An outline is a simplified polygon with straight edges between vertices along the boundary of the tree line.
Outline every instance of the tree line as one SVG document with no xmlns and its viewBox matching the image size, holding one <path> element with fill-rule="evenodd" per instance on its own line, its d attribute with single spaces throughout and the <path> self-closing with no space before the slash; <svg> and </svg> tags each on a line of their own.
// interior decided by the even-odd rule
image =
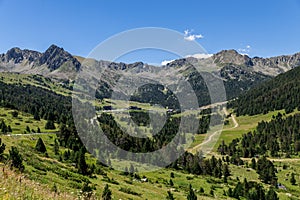
<svg viewBox="0 0 300 200">
<path fill-rule="evenodd" d="M 285 114 L 278 113 L 276 116 L 272 116 L 272 120 L 268 122 L 264 121 L 258 123 L 258 125 L 254 131 L 244 134 L 240 139 L 235 139 L 227 145 L 223 142 L 218 149 L 220 153 L 224 155 L 226 154 L 231 156 L 235 154 L 236 155 L 246 158 L 251 158 L 257 155 L 268 155 L 274 157 L 283 157 L 281 156 L 289 157 L 294 154 L 295 156 L 300 150 L 300 136 L 299 132 L 300 120 L 300 114 L 296 114 L 291 116 L 286 117 Z"/>
<path fill-rule="evenodd" d="M 71 97 L 64 96 L 56 93 L 52 91 L 30 85 L 7 84 L 3 82 L 0 82 L 0 106 L 21 111 L 32 114 L 36 120 L 42 118 L 46 120 L 53 121 L 59 123 L 63 123 L 68 124 L 72 123 L 71 102 Z"/>
</svg>

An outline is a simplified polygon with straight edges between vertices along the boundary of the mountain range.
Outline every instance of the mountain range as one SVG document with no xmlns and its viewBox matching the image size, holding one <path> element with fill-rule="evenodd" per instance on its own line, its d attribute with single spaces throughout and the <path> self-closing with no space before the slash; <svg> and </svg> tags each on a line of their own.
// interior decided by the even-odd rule
<svg viewBox="0 0 300 200">
<path fill-rule="evenodd" d="M 240 54 L 234 50 L 224 50 L 211 56 L 210 58 L 204 58 L 200 59 L 192 57 L 179 59 L 171 62 L 163 66 L 154 66 L 139 62 L 130 64 L 90 59 L 85 59 L 81 57 L 72 55 L 63 49 L 55 45 L 52 45 L 43 53 L 31 50 L 16 48 L 12 48 L 5 53 L 0 55 L 0 72 L 15 72 L 25 74 L 39 74 L 51 78 L 56 81 L 69 80 L 71 84 L 77 73 L 81 71 L 85 71 L 87 77 L 92 77 L 95 79 L 99 79 L 100 85 L 97 93 L 99 98 L 105 98 L 110 96 L 112 90 L 121 76 L 127 73 L 134 75 L 142 75 L 146 80 L 149 79 L 148 86 L 133 95 L 133 99 L 142 102 L 158 103 L 158 99 L 164 99 L 168 102 L 174 94 L 170 93 L 164 93 L 165 87 L 152 87 L 157 84 L 150 81 L 154 74 L 172 74 L 175 76 L 183 76 L 185 80 L 191 84 L 197 95 L 199 101 L 199 105 L 204 105 L 209 103 L 209 97 L 205 82 L 199 73 L 197 74 L 193 69 L 193 65 L 206 66 L 214 65 L 212 73 L 223 80 L 228 99 L 231 99 L 261 83 L 300 65 L 300 52 L 293 55 L 286 55 L 268 58 L 251 57 Z M 154 95 L 150 96 L 146 94 L 150 87 Z M 174 85 L 172 79 L 167 85 Z"/>
</svg>

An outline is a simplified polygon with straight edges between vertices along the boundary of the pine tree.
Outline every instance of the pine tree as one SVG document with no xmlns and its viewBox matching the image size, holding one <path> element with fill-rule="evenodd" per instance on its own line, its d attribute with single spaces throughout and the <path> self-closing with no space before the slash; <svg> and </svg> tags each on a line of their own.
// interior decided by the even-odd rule
<svg viewBox="0 0 300 200">
<path fill-rule="evenodd" d="M 11 114 L 12 114 L 12 117 L 17 118 L 18 116 L 18 112 L 17 111 L 13 111 Z"/>
<path fill-rule="evenodd" d="M 211 194 L 209 195 L 214 196 L 214 192 L 211 188 L 210 193 Z"/>
<path fill-rule="evenodd" d="M 229 188 L 228 191 L 228 195 L 229 197 L 233 197 L 233 193 L 232 188 Z"/>
<path fill-rule="evenodd" d="M 102 194 L 102 199 L 105 200 L 111 200 L 112 199 L 111 195 L 112 197 L 112 193 L 110 189 L 109 188 L 108 184 L 106 184 L 104 188 L 104 190 Z"/>
<path fill-rule="evenodd" d="M 223 177 L 223 181 L 224 183 L 228 183 L 228 179 L 227 176 L 224 175 Z"/>
<path fill-rule="evenodd" d="M 204 193 L 204 188 L 202 187 L 201 186 L 199 192 L 202 193 Z"/>
<path fill-rule="evenodd" d="M 0 124 L 0 128 L 2 133 L 7 133 L 8 131 L 7 126 L 4 121 L 3 119 Z"/>
<path fill-rule="evenodd" d="M 63 158 L 65 161 L 69 160 L 70 156 L 70 152 L 71 151 L 67 150 L 66 151 L 65 150 L 63 154 Z M 76 153 L 78 153 L 77 151 Z"/>
<path fill-rule="evenodd" d="M 267 193 L 266 196 L 266 200 L 279 200 L 279 197 L 278 197 L 276 192 L 275 191 L 273 187 L 271 187 Z"/>
<path fill-rule="evenodd" d="M 34 120 L 40 121 L 40 117 L 36 111 L 34 114 Z"/>
<path fill-rule="evenodd" d="M 223 167 L 223 173 L 224 177 L 226 177 L 230 176 L 230 172 L 229 168 L 227 164 L 224 164 Z"/>
<path fill-rule="evenodd" d="M 54 151 L 55 155 L 59 155 L 59 145 L 57 139 L 55 139 L 54 142 Z"/>
<path fill-rule="evenodd" d="M 238 183 L 234 189 L 232 194 L 232 198 L 233 197 L 237 199 L 239 199 L 240 196 L 243 196 L 243 186 L 240 181 L 239 183 L 238 181 Z"/>
<path fill-rule="evenodd" d="M 270 183 L 275 186 L 277 184 L 276 169 L 273 163 L 270 161 L 264 156 L 265 157 L 260 158 L 257 163 L 257 173 L 259 174 L 259 178 L 265 183 Z"/>
<path fill-rule="evenodd" d="M 47 120 L 45 127 L 45 129 L 49 130 L 50 128 L 50 130 L 53 129 L 51 130 L 55 129 L 55 126 L 53 121 L 51 120 Z"/>
<path fill-rule="evenodd" d="M 6 146 L 3 142 L 2 144 L 2 140 L 0 137 L 0 160 L 4 159 L 3 158 L 3 154 Z"/>
<path fill-rule="evenodd" d="M 124 169 L 124 175 L 126 175 L 126 177 L 129 173 L 129 172 L 127 165 Z"/>
<path fill-rule="evenodd" d="M 12 133 L 12 129 L 10 125 L 8 125 L 7 130 L 9 133 Z"/>
<path fill-rule="evenodd" d="M 169 184 L 172 188 L 174 185 L 174 184 L 172 180 L 172 179 L 169 180 Z"/>
<path fill-rule="evenodd" d="M 28 126 L 26 126 L 26 132 L 28 133 L 32 132 L 30 130 L 30 127 Z"/>
<path fill-rule="evenodd" d="M 87 175 L 88 171 L 88 167 L 85 159 L 85 153 L 82 147 L 79 152 L 78 165 L 77 163 L 78 171 L 79 173 L 85 175 Z"/>
<path fill-rule="evenodd" d="M 171 172 L 170 175 L 171 178 L 175 178 L 174 172 Z"/>
<path fill-rule="evenodd" d="M 292 172 L 290 181 L 292 185 L 295 185 L 296 183 L 295 174 L 293 173 Z"/>
<path fill-rule="evenodd" d="M 255 158 L 252 158 L 251 163 L 251 168 L 255 170 L 256 168 L 256 162 Z"/>
<path fill-rule="evenodd" d="M 191 183 L 189 186 L 189 192 L 187 196 L 187 200 L 197 200 L 197 197 L 193 189 Z"/>
<path fill-rule="evenodd" d="M 135 171 L 134 168 L 133 164 L 130 164 L 129 172 L 132 176 L 134 172 Z"/>
<path fill-rule="evenodd" d="M 47 152 L 46 146 L 45 145 L 42 139 L 40 138 L 39 138 L 36 144 L 35 149 L 40 152 L 43 153 Z"/>
<path fill-rule="evenodd" d="M 174 196 L 173 195 L 170 191 L 167 191 L 167 195 L 166 200 L 175 200 Z"/>
<path fill-rule="evenodd" d="M 9 160 L 11 160 L 11 167 L 13 167 L 17 168 L 22 171 L 24 170 L 23 159 L 18 150 L 17 147 L 12 146 L 10 150 L 9 151 Z"/>
</svg>

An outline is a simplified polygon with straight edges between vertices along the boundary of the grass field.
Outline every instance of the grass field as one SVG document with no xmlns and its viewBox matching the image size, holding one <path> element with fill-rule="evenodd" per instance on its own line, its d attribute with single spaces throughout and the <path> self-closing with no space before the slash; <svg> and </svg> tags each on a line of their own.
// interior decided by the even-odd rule
<svg viewBox="0 0 300 200">
<path fill-rule="evenodd" d="M 25 136 L 13 137 L 1 136 L 2 140 L 6 145 L 6 154 L 11 146 L 17 146 L 19 149 L 24 159 L 25 169 L 25 173 L 21 175 L 10 170 L 8 173 L 15 175 L 16 179 L 0 179 L 0 187 L 5 189 L 0 190 L 0 196 L 4 196 L 9 199 L 13 198 L 14 192 L 20 176 L 24 176 L 24 180 L 28 183 L 27 187 L 21 185 L 16 188 L 21 191 L 16 192 L 16 196 L 31 195 L 37 198 L 44 195 L 50 198 L 56 194 L 49 189 L 45 190 L 42 188 L 50 188 L 55 184 L 60 192 L 61 196 L 56 196 L 56 199 L 64 198 L 63 194 L 67 194 L 71 198 L 80 195 L 80 188 L 75 188 L 80 185 L 72 180 L 84 178 L 80 175 L 73 172 L 75 169 L 71 163 L 63 163 L 59 161 L 57 156 L 54 155 L 53 146 L 56 135 L 44 135 L 38 136 Z M 203 187 L 206 194 L 198 194 L 200 199 L 213 199 L 209 194 L 211 187 L 211 183 L 213 183 L 216 197 L 223 198 L 223 190 L 227 187 L 222 184 L 220 180 L 209 177 L 201 176 L 196 176 L 179 171 L 173 171 L 175 175 L 173 179 L 174 187 L 169 186 L 170 174 L 173 170 L 163 169 L 152 172 L 138 173 L 142 177 L 144 176 L 148 178 L 148 182 L 141 182 L 136 180 L 129 176 L 121 175 L 120 171 L 111 170 L 107 168 L 103 168 L 110 180 L 114 179 L 114 183 L 109 182 L 104 176 L 98 175 L 94 178 L 87 178 L 96 186 L 95 195 L 99 197 L 101 194 L 105 184 L 109 184 L 113 194 L 114 199 L 163 199 L 167 196 L 167 191 L 172 190 L 176 199 L 185 199 L 189 184 L 192 184 L 196 191 Z M 47 148 L 48 157 L 38 153 L 33 149 L 39 136 L 42 138 Z M 119 188 L 127 188 L 142 195 L 133 195 L 122 192 Z M 89 164 L 97 161 L 90 156 L 86 156 Z M 62 176 L 62 171 L 68 172 L 68 178 Z M 39 183 L 40 191 L 35 191 L 35 185 Z M 65 150 L 61 148 L 61 153 Z M 11 186 L 9 188 L 7 184 Z"/>
<path fill-rule="evenodd" d="M 66 88 L 61 84 L 57 82 L 52 81 L 48 78 L 46 78 L 40 75 L 21 74 L 17 73 L 5 72 L 0 72 L 0 81 L 4 82 L 8 84 L 27 85 L 31 85 L 53 91 L 59 94 L 60 94 L 68 96 L 72 94 L 72 91 Z"/>
<path fill-rule="evenodd" d="M 269 121 L 271 120 L 273 115 L 276 116 L 279 112 L 283 114 L 285 110 L 280 110 L 278 111 L 274 111 L 264 115 L 262 114 L 251 116 L 242 116 L 236 117 L 235 115 L 235 118 L 238 124 L 238 127 L 234 128 L 234 124 L 231 117 L 228 118 L 229 124 L 223 126 L 222 132 L 215 145 L 214 144 L 213 152 L 216 153 L 217 151 L 218 146 L 222 143 L 223 139 L 227 144 L 229 143 L 234 139 L 239 138 L 244 134 L 250 131 L 251 131 L 255 130 L 259 122 L 264 121 Z M 207 136 L 207 134 L 199 134 L 194 136 L 194 141 L 191 145 L 190 148 L 192 148 L 202 143 Z M 299 111 L 295 110 L 295 111 L 285 116 L 293 115 L 297 113 L 299 113 Z"/>
<path fill-rule="evenodd" d="M 18 111 L 18 115 L 17 117 L 13 117 L 12 112 L 16 110 L 13 110 L 9 109 L 0 107 L 0 121 L 4 121 L 7 126 L 10 125 L 12 129 L 12 134 L 23 134 L 28 126 L 30 130 L 37 131 L 38 126 L 39 127 L 42 133 L 49 132 L 57 132 L 58 130 L 59 125 L 55 124 L 56 129 L 52 130 L 46 130 L 45 128 L 46 120 L 40 119 L 42 120 L 35 120 L 33 116 L 30 114 Z"/>
<path fill-rule="evenodd" d="M 80 194 L 80 186 L 82 185 L 73 180 L 81 180 L 82 176 L 74 172 L 75 169 L 72 163 L 63 163 L 59 161 L 57 156 L 54 155 L 53 146 L 55 135 L 42 135 L 41 137 L 46 145 L 48 154 L 48 157 L 42 154 L 37 153 L 34 149 L 35 144 L 39 136 L 27 136 L 13 137 L 1 136 L 3 142 L 7 145 L 6 154 L 9 148 L 13 145 L 18 147 L 24 159 L 25 169 L 25 173 L 21 174 L 11 170 L 6 166 L 5 173 L 10 176 L 5 176 L 1 170 L 0 175 L 0 195 L 6 199 L 15 199 L 25 197 L 30 197 L 38 199 L 42 197 L 48 199 L 76 199 Z M 157 171 L 149 172 L 142 172 L 138 173 L 140 177 L 146 177 L 149 182 L 141 182 L 129 176 L 122 175 L 121 172 L 107 168 L 103 168 L 109 179 L 101 175 L 92 178 L 88 178 L 96 188 L 93 195 L 100 197 L 105 184 L 109 184 L 113 194 L 113 199 L 165 199 L 168 190 L 172 191 L 176 199 L 186 199 L 189 184 L 193 184 L 192 185 L 198 195 L 198 199 L 229 199 L 222 194 L 230 187 L 234 187 L 237 182 L 237 178 L 242 181 L 245 177 L 246 179 L 259 182 L 258 176 L 255 171 L 245 166 L 238 166 L 230 165 L 231 174 L 228 184 L 224 184 L 222 180 L 206 176 L 197 176 L 179 171 L 175 171 L 168 169 L 161 169 Z M 281 199 L 290 199 L 289 194 L 295 199 L 299 199 L 300 189 L 299 187 L 300 181 L 299 177 L 300 173 L 300 163 L 283 159 L 279 162 L 275 161 L 278 171 L 278 182 L 282 183 L 286 188 L 286 190 L 278 189 L 277 191 Z M 296 174 L 297 185 L 294 186 L 290 184 L 289 177 L 292 172 Z M 125 188 L 137 193 L 136 195 L 128 194 L 119 190 Z M 174 186 L 169 185 L 170 176 L 171 172 L 175 173 L 172 179 Z M 87 159 L 89 163 L 97 161 L 88 154 Z M 52 188 L 54 184 L 57 186 L 59 193 L 55 193 Z M 198 193 L 201 187 L 205 190 L 204 194 Z M 214 197 L 209 194 L 212 187 L 214 191 Z M 68 178 L 64 177 L 63 172 L 68 172 Z M 283 164 L 287 164 L 287 169 L 283 169 Z M 60 148 L 62 153 L 65 149 Z M 20 183 L 20 176 L 23 181 Z M 263 186 L 268 189 L 267 185 Z"/>
</svg>

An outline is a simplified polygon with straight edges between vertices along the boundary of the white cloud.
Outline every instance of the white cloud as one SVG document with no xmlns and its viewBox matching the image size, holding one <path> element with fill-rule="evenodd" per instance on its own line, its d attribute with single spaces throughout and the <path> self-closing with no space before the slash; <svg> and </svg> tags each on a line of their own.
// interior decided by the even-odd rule
<svg viewBox="0 0 300 200">
<path fill-rule="evenodd" d="M 198 59 L 209 58 L 213 56 L 213 54 L 204 54 L 200 53 L 202 54 L 187 55 L 186 58 L 189 57 L 193 57 Z"/>
<path fill-rule="evenodd" d="M 197 39 L 201 39 L 205 37 L 201 34 L 192 34 L 193 31 L 191 31 L 187 29 L 187 30 L 184 31 L 184 39 L 188 41 L 193 41 Z"/>
<path fill-rule="evenodd" d="M 185 58 L 192 57 L 199 59 L 204 59 L 209 58 L 213 56 L 213 54 L 209 54 L 199 53 L 200 54 L 186 55 Z M 163 66 L 168 64 L 176 60 L 165 60 L 163 61 L 162 61 L 160 65 Z"/>
<path fill-rule="evenodd" d="M 250 45 L 246 45 L 246 47 L 238 49 L 238 52 L 243 55 L 248 55 L 250 52 L 252 47 Z"/>
<path fill-rule="evenodd" d="M 161 62 L 161 65 L 166 65 L 176 60 L 165 60 Z"/>
</svg>

